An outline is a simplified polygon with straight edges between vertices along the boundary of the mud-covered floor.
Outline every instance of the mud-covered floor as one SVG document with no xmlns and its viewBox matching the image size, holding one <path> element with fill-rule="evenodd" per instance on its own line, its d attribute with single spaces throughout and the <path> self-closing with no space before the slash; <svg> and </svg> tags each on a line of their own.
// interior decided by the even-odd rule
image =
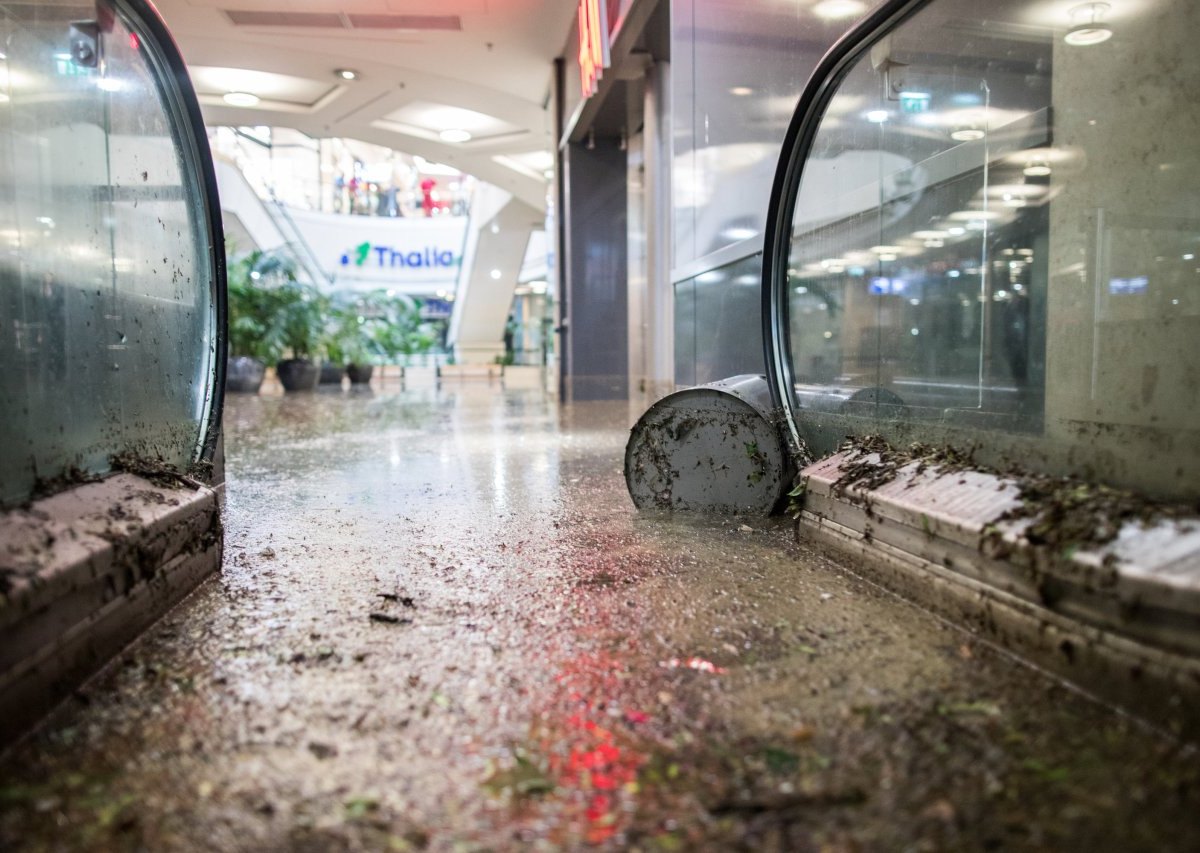
<svg viewBox="0 0 1200 853">
<path fill-rule="evenodd" d="M 632 412 L 624 403 L 561 406 L 538 391 L 503 391 L 481 384 L 404 392 L 230 398 L 226 414 L 229 471 L 225 567 L 0 768 L 0 849 L 205 850 L 500 850 L 606 848 L 653 850 L 1200 850 L 1200 756 L 1009 660 L 848 573 L 827 554 L 792 540 L 790 523 L 638 515 L 625 494 L 620 465 Z"/>
</svg>

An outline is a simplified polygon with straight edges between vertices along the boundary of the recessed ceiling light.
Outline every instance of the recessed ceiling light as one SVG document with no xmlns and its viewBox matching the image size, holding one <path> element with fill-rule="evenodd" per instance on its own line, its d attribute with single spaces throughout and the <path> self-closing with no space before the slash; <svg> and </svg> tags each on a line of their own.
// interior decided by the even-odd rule
<svg viewBox="0 0 1200 853">
<path fill-rule="evenodd" d="M 1034 160 L 1029 163 L 1023 170 L 1024 175 L 1032 177 L 1039 177 L 1051 175 L 1052 170 L 1048 163 L 1044 161 Z"/>
<path fill-rule="evenodd" d="M 964 221 L 989 220 L 1001 218 L 1003 214 L 993 210 L 972 209 L 957 211 L 950 213 L 948 219 L 957 221 Z M 953 228 L 949 231 L 953 234 Z"/>
<path fill-rule="evenodd" d="M 116 92 L 122 90 L 124 87 L 121 81 L 117 79 L 105 77 L 106 78 L 99 78 L 96 82 L 97 87 L 102 90 L 108 92 Z"/>
<path fill-rule="evenodd" d="M 501 270 L 497 269 L 492 269 L 490 273 L 490 277 L 494 280 L 498 280 L 501 278 L 502 274 Z"/>
<path fill-rule="evenodd" d="M 443 141 L 453 143 L 463 143 L 469 141 L 472 137 L 468 131 L 460 129 L 448 129 L 440 132 L 439 136 Z"/>
<path fill-rule="evenodd" d="M 980 128 L 972 126 L 956 128 L 950 135 L 951 139 L 958 141 L 973 141 L 981 139 L 985 136 L 985 132 Z"/>
<path fill-rule="evenodd" d="M 351 81 L 358 79 L 360 75 L 356 70 L 344 68 L 334 70 L 335 76 L 342 80 Z"/>
<path fill-rule="evenodd" d="M 729 90 L 730 94 L 740 97 L 751 95 L 755 91 L 751 88 L 746 86 L 736 86 Z"/>
<path fill-rule="evenodd" d="M 256 95 L 244 92 L 229 92 L 224 95 L 223 99 L 227 104 L 237 107 L 252 107 L 257 106 L 260 102 L 260 98 Z"/>
<path fill-rule="evenodd" d="M 885 123 L 888 119 L 888 112 L 885 110 L 874 110 L 867 113 L 865 117 L 870 123 Z"/>
<path fill-rule="evenodd" d="M 1106 42 L 1113 34 L 1112 28 L 1101 20 L 1109 10 L 1109 4 L 1100 2 L 1082 4 L 1071 9 L 1069 13 L 1074 23 L 1063 39 L 1070 46 L 1089 46 Z"/>
<path fill-rule="evenodd" d="M 813 11 L 818 17 L 828 20 L 836 20 L 848 18 L 861 14 L 866 8 L 866 3 L 861 0 L 824 0 L 813 7 Z"/>
</svg>

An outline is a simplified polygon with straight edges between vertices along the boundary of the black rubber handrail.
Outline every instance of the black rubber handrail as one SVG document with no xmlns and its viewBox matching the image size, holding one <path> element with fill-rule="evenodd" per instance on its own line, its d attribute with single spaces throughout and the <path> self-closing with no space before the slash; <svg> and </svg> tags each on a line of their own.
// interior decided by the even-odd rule
<svg viewBox="0 0 1200 853">
<path fill-rule="evenodd" d="M 205 126 L 197 97 L 181 53 L 163 19 L 153 5 L 145 0 L 107 0 L 108 4 L 122 14 L 122 18 L 165 66 L 162 70 L 153 62 L 146 62 L 160 88 L 176 142 L 182 153 L 182 168 L 195 170 L 190 177 L 199 193 L 202 221 L 206 232 L 208 253 L 213 275 L 210 284 L 215 316 L 211 401 L 199 445 L 198 462 L 211 462 L 216 450 L 223 411 L 228 347 L 227 276 L 223 228 L 216 176 Z"/>
<path fill-rule="evenodd" d="M 789 311 L 786 288 L 793 216 L 804 168 L 825 112 L 845 76 L 868 48 L 931 0 L 887 0 L 843 35 L 829 50 L 815 68 L 801 95 L 785 136 L 771 191 L 765 226 L 761 290 L 761 307 L 764 354 L 773 407 L 785 411 L 793 452 L 803 447 L 794 418 L 792 389 L 793 377 L 789 351 Z"/>
</svg>

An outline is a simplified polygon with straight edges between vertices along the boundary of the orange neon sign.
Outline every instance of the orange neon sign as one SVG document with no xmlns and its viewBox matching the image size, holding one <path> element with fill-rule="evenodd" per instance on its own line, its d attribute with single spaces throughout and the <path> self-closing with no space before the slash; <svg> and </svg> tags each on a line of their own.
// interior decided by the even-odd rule
<svg viewBox="0 0 1200 853">
<path fill-rule="evenodd" d="M 601 0 L 579 0 L 578 13 L 579 45 L 579 59 L 582 93 L 585 99 L 595 94 L 604 70 L 610 63 L 609 31 L 607 17 L 607 5 Z"/>
</svg>

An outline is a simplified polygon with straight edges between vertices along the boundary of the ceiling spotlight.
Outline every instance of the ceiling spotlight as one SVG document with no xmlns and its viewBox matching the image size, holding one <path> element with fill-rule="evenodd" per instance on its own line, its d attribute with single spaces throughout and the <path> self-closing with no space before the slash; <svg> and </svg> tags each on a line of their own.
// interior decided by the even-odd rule
<svg viewBox="0 0 1200 853">
<path fill-rule="evenodd" d="M 335 69 L 334 75 L 340 79 L 347 81 L 352 81 L 358 79 L 360 75 L 356 70 L 345 68 Z"/>
<path fill-rule="evenodd" d="M 224 95 L 223 99 L 227 104 L 237 107 L 252 107 L 257 106 L 260 102 L 260 98 L 254 94 L 243 92 L 229 92 Z"/>
<path fill-rule="evenodd" d="M 866 10 L 867 4 L 861 0 L 823 0 L 813 7 L 813 12 L 819 17 L 826 20 L 839 20 L 859 15 Z"/>
<path fill-rule="evenodd" d="M 448 129 L 440 132 L 439 136 L 443 141 L 453 143 L 464 143 L 468 141 L 472 138 L 471 134 L 467 131 L 462 129 Z"/>
<path fill-rule="evenodd" d="M 1044 160 L 1031 160 L 1023 170 L 1023 175 L 1031 177 L 1042 177 L 1050 175 L 1052 170 L 1048 163 Z"/>
<path fill-rule="evenodd" d="M 888 112 L 885 110 L 874 110 L 867 113 L 865 117 L 868 122 L 880 124 L 886 122 L 888 119 Z"/>
<path fill-rule="evenodd" d="M 1109 3 L 1094 2 L 1078 5 L 1069 11 L 1073 24 L 1063 39 L 1068 45 L 1079 46 L 1087 46 L 1099 44 L 1108 40 L 1113 34 L 1112 28 L 1101 20 L 1110 9 Z"/>
<path fill-rule="evenodd" d="M 950 138 L 956 141 L 966 142 L 967 141 L 975 141 L 981 139 L 985 136 L 985 132 L 981 129 L 972 125 L 957 128 L 950 133 Z"/>
</svg>

